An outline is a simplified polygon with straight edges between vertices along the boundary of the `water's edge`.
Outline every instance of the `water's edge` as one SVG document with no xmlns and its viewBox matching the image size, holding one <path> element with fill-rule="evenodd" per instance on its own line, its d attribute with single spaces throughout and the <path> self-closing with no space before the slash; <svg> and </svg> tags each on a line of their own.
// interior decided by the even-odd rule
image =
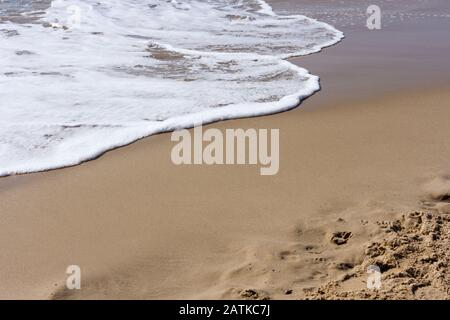
<svg viewBox="0 0 450 320">
<path fill-rule="evenodd" d="M 153 135 L 172 131 L 184 128 L 191 128 L 200 124 L 208 124 L 219 121 L 251 117 L 268 115 L 282 112 L 290 110 L 299 106 L 302 100 L 310 96 L 320 90 L 319 77 L 312 75 L 306 70 L 286 60 L 286 59 L 305 54 L 301 52 L 295 52 L 283 56 L 283 63 L 286 67 L 296 72 L 299 76 L 307 78 L 306 85 L 299 91 L 295 93 L 284 97 L 278 101 L 253 104 L 249 103 L 244 105 L 240 104 L 236 104 L 214 109 L 210 109 L 195 113 L 170 118 L 159 122 L 146 129 L 140 128 L 134 132 L 129 132 L 116 141 L 105 143 L 100 147 L 86 151 L 74 159 L 72 155 L 67 157 L 63 155 L 57 159 L 52 158 L 51 162 L 27 164 L 26 166 L 19 166 L 12 168 L 0 169 L 0 177 L 11 175 L 45 171 L 78 165 L 84 162 L 95 159 L 107 152 L 114 149 L 128 145 L 146 137 Z M 303 17 L 314 22 L 322 24 L 332 32 L 334 33 L 334 38 L 327 43 L 323 44 L 319 47 L 313 48 L 306 54 L 311 54 L 319 52 L 324 48 L 337 44 L 344 38 L 344 34 L 331 26 L 317 21 L 311 18 Z M 190 54 L 195 53 L 195 50 L 190 50 L 171 48 L 171 50 Z M 271 10 L 269 4 L 264 5 L 265 10 Z"/>
</svg>

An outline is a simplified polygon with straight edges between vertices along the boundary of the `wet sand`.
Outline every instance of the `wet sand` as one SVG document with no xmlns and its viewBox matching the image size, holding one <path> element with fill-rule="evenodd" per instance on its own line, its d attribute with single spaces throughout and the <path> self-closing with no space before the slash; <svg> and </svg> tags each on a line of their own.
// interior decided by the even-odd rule
<svg viewBox="0 0 450 320">
<path fill-rule="evenodd" d="M 323 90 L 302 103 L 300 108 L 277 115 L 216 123 L 208 126 L 224 130 L 228 128 L 280 128 L 280 173 L 275 176 L 260 176 L 256 166 L 174 166 L 170 159 L 172 144 L 169 133 L 153 136 L 76 167 L 48 172 L 0 179 L 0 298 L 148 298 L 262 298 L 285 299 L 308 298 L 442 298 L 449 294 L 445 281 L 431 281 L 426 274 L 408 273 L 409 268 L 421 268 L 437 279 L 448 279 L 445 271 L 448 258 L 442 251 L 446 243 L 446 212 L 450 149 L 448 120 L 450 116 L 450 81 L 449 64 L 443 50 L 449 47 L 438 38 L 448 29 L 450 21 L 443 18 L 426 18 L 406 24 L 393 23 L 376 32 L 357 25 L 339 26 L 348 36 L 343 42 L 318 54 L 292 60 L 321 77 Z M 386 263 L 383 293 L 364 292 L 367 264 Z M 82 290 L 65 291 L 66 268 L 74 263 L 82 269 Z M 401 245 L 412 246 L 412 254 L 393 244 L 404 237 L 413 239 Z M 373 253 L 377 241 L 386 252 Z M 426 49 L 417 40 L 417 36 L 426 39 Z M 424 212 L 420 223 L 415 215 L 415 211 Z M 275 4 L 282 10 L 286 2 L 280 1 Z"/>
</svg>

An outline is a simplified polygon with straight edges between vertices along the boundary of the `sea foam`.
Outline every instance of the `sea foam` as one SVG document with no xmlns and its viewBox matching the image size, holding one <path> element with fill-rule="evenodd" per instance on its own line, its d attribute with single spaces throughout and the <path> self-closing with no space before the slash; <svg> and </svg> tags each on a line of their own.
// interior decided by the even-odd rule
<svg viewBox="0 0 450 320">
<path fill-rule="evenodd" d="M 276 113 L 296 107 L 301 100 L 319 89 L 318 77 L 284 59 L 291 57 L 314 53 L 339 41 L 344 36 L 341 32 L 326 24 L 301 15 L 278 16 L 263 0 L 66 0 L 53 1 L 37 23 L 3 22 L 0 27 L 0 176 L 45 170 L 78 164 L 96 157 L 110 149 L 125 145 L 152 134 L 219 120 Z"/>
</svg>

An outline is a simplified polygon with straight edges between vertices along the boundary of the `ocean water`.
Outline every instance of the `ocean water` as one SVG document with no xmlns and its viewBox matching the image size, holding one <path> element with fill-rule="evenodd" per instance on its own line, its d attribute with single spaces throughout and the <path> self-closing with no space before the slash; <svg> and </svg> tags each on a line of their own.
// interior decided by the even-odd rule
<svg viewBox="0 0 450 320">
<path fill-rule="evenodd" d="M 3 0 L 0 4 L 0 176 L 45 170 L 77 164 L 96 157 L 110 149 L 125 145 L 152 134 L 219 120 L 275 113 L 296 107 L 301 100 L 319 89 L 319 78 L 287 61 L 289 57 L 314 53 L 339 41 L 344 35 L 329 25 L 301 15 L 279 15 L 263 0 L 61 0 L 51 1 Z"/>
</svg>

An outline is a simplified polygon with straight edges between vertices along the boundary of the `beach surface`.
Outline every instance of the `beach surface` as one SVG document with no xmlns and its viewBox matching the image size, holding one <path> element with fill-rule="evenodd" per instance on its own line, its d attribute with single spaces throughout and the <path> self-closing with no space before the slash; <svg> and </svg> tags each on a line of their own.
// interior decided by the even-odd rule
<svg viewBox="0 0 450 320">
<path fill-rule="evenodd" d="M 291 60 L 321 78 L 322 91 L 302 102 L 300 108 L 275 115 L 213 123 L 206 128 L 280 129 L 280 172 L 274 176 L 260 176 L 258 166 L 175 166 L 170 159 L 173 144 L 169 134 L 159 134 L 107 153 L 99 158 L 71 168 L 0 179 L 0 298 L 56 299 L 105 298 L 131 299 L 210 299 L 233 298 L 255 299 L 352 298 L 393 298 L 397 299 L 448 298 L 450 285 L 448 269 L 450 170 L 450 125 L 450 63 L 447 59 L 450 18 L 434 15 L 444 4 L 438 1 L 432 11 L 421 9 L 402 20 L 391 16 L 382 30 L 368 31 L 363 18 L 367 5 L 348 1 L 361 16 L 352 20 L 345 13 L 323 16 L 321 9 L 313 10 L 322 2 L 288 1 L 271 1 L 275 10 L 300 13 L 331 23 L 347 35 L 344 41 L 317 54 Z M 377 291 L 366 289 L 367 271 L 369 265 L 379 265 L 382 273 L 382 288 Z M 70 264 L 81 267 L 81 290 L 66 290 L 66 269 Z M 327 4 L 329 12 L 339 12 L 341 5 L 332 2 Z"/>
</svg>

